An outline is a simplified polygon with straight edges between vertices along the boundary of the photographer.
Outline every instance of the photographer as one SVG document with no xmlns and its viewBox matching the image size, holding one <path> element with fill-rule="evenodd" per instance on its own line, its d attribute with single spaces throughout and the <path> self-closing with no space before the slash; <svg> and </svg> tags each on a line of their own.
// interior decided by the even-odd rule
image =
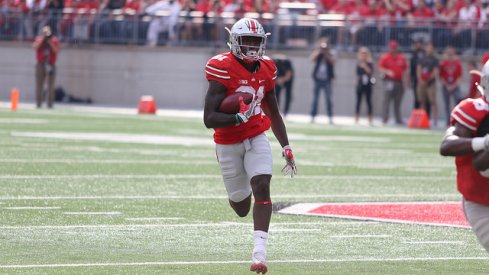
<svg viewBox="0 0 489 275">
<path fill-rule="evenodd" d="M 310 57 L 311 61 L 315 64 L 313 72 L 312 77 L 314 81 L 313 100 L 311 110 L 311 122 L 314 122 L 316 114 L 317 116 L 319 94 L 321 89 L 325 91 L 327 112 L 330 124 L 333 124 L 333 112 L 332 89 L 332 84 L 334 77 L 334 69 L 335 61 L 334 57 L 329 48 L 327 39 L 321 38 L 320 45 L 319 49 L 314 50 Z"/>
<path fill-rule="evenodd" d="M 36 37 L 33 43 L 33 48 L 36 52 L 36 58 L 37 60 L 35 72 L 36 76 L 36 100 L 37 108 L 40 108 L 44 99 L 43 86 L 44 88 L 44 82 L 47 76 L 47 83 L 48 87 L 47 94 L 47 104 L 48 108 L 52 108 L 54 99 L 54 86 L 55 82 L 56 66 L 55 67 L 58 52 L 60 48 L 60 44 L 57 38 L 53 35 L 50 27 L 45 25 L 42 29 L 42 33 Z"/>
</svg>

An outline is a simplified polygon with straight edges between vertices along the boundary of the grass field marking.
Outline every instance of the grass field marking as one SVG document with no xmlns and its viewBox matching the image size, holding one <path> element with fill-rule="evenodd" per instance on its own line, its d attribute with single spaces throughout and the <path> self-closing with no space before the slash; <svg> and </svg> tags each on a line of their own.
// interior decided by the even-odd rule
<svg viewBox="0 0 489 275">
<path fill-rule="evenodd" d="M 463 241 L 404 241 L 400 243 L 407 244 L 450 244 L 465 245 L 465 242 Z"/>
<path fill-rule="evenodd" d="M 63 214 L 68 215 L 122 215 L 122 212 L 63 212 Z"/>
<path fill-rule="evenodd" d="M 59 163 L 82 164 L 88 163 L 89 164 L 168 164 L 191 165 L 216 165 L 216 161 L 212 160 L 193 160 L 190 164 L 188 160 L 138 160 L 130 159 L 132 160 L 112 159 L 103 159 L 99 160 L 89 159 L 91 160 L 85 159 L 86 160 L 78 159 L 16 159 L 0 159 L 0 163 Z"/>
<path fill-rule="evenodd" d="M 57 229 L 63 230 L 68 229 L 114 229 L 140 228 L 169 228 L 176 227 L 174 228 L 186 227 L 203 228 L 216 227 L 251 226 L 253 223 L 229 222 L 220 222 L 218 223 L 193 223 L 157 224 L 112 224 L 78 225 L 46 225 L 16 226 L 0 226 L 0 229 L 9 230 L 14 230 Z M 366 221 L 350 222 L 346 221 L 346 222 L 296 222 L 271 223 L 272 230 L 276 228 L 280 229 L 280 226 L 292 225 L 315 226 L 341 226 L 364 225 L 375 225 L 380 223 Z"/>
<path fill-rule="evenodd" d="M 108 199 L 119 200 L 139 200 L 162 199 L 189 199 L 210 200 L 227 199 L 227 195 L 139 195 L 135 196 L 129 195 L 107 195 L 105 196 L 0 196 L 0 200 L 104 200 Z M 279 194 L 271 196 L 276 199 L 316 199 L 339 198 L 406 198 L 404 197 L 410 198 L 415 197 L 420 199 L 425 198 L 442 198 L 440 199 L 459 197 L 458 193 L 432 194 L 418 194 L 412 193 L 414 194 L 332 194 L 320 195 L 322 194 L 314 195 L 299 195 Z"/>
<path fill-rule="evenodd" d="M 2 209 L 9 210 L 54 210 L 61 209 L 61 207 L 45 207 L 27 206 L 23 206 L 19 207 L 6 207 Z"/>
<path fill-rule="evenodd" d="M 14 179 L 24 179 L 28 180 L 35 179 L 80 179 L 107 178 L 130 179 L 147 179 L 170 178 L 193 178 L 200 179 L 198 178 L 213 179 L 222 179 L 222 176 L 218 174 L 158 174 L 146 175 L 130 174 L 110 175 L 106 174 L 74 175 L 0 175 L 0 180 L 5 179 L 9 180 Z M 299 175 L 293 179 L 295 180 L 327 179 L 360 180 L 392 180 L 415 181 L 424 180 L 428 178 L 431 180 L 445 180 L 449 181 L 455 179 L 455 177 L 449 176 L 408 176 L 410 177 L 402 176 L 375 176 L 367 175 L 363 176 L 361 175 L 357 176 L 347 175 L 307 175 L 309 176 Z"/>
<path fill-rule="evenodd" d="M 393 236 L 389 235 L 333 235 L 328 237 L 332 238 L 390 238 Z"/>
<path fill-rule="evenodd" d="M 147 266 L 180 265 L 211 265 L 234 264 L 249 264 L 249 261 L 237 260 L 231 260 L 229 261 L 184 261 L 162 262 L 119 262 L 97 263 L 83 263 L 47 264 L 5 265 L 0 265 L 0 268 L 7 269 L 43 268 L 55 268 L 78 267 L 99 267 L 122 266 Z M 464 260 L 469 261 L 485 261 L 489 260 L 489 257 L 435 257 L 431 258 L 427 257 L 411 257 L 413 258 L 406 257 L 401 258 L 360 258 L 338 259 L 300 259 L 278 260 L 269 260 L 268 263 L 324 263 L 347 262 L 396 262 L 419 261 L 451 261 L 456 260 L 460 261 Z"/>
<path fill-rule="evenodd" d="M 291 232 L 300 232 L 298 233 L 307 232 L 318 232 L 323 231 L 320 229 L 306 229 L 302 228 L 300 229 L 296 229 L 290 228 L 292 229 L 282 228 L 276 228 L 278 229 L 271 228 L 270 231 L 271 233 L 282 232 L 286 232 L 284 233 Z"/>
<path fill-rule="evenodd" d="M 0 124 L 44 124 L 48 123 L 48 120 L 44 119 L 38 119 L 20 118 L 0 118 Z"/>
<path fill-rule="evenodd" d="M 199 137 L 177 136 L 138 134 L 110 133 L 66 132 L 44 132 L 12 131 L 10 136 L 18 137 L 41 138 L 72 140 L 95 141 L 109 142 L 126 143 L 148 144 L 165 145 L 183 145 L 188 146 L 203 145 L 214 146 L 215 144 L 210 136 L 205 138 Z"/>
<path fill-rule="evenodd" d="M 125 220 L 132 221 L 151 221 L 168 220 L 182 220 L 185 218 L 179 217 L 137 217 L 135 218 L 125 218 Z"/>
</svg>

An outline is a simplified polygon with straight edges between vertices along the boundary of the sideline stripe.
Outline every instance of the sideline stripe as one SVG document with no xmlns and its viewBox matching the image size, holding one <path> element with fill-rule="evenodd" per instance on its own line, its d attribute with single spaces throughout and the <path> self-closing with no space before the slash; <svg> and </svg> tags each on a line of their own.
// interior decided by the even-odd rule
<svg viewBox="0 0 489 275">
<path fill-rule="evenodd" d="M 178 228 L 193 227 L 197 228 L 202 227 L 221 227 L 244 226 L 249 227 L 251 223 L 224 222 L 220 223 L 203 223 L 181 224 L 115 224 L 109 225 L 105 224 L 95 225 L 45 225 L 23 226 L 0 226 L 0 229 L 19 230 L 48 229 L 100 229 L 104 229 L 111 228 L 115 229 L 140 228 Z M 317 222 L 305 223 L 280 223 L 272 224 L 270 230 L 273 231 L 277 226 L 277 230 L 282 229 L 280 226 L 289 225 L 331 226 L 345 225 L 349 226 L 356 225 L 367 225 L 365 224 L 379 225 L 379 223 L 367 221 L 359 221 L 357 222 L 327 222 L 321 223 Z"/>
<path fill-rule="evenodd" d="M 63 214 L 68 215 L 122 215 L 122 213 L 120 212 L 63 212 Z"/>
<path fill-rule="evenodd" d="M 61 209 L 61 207 L 40 207 L 27 206 L 23 207 L 6 207 L 3 209 L 10 210 L 52 210 Z"/>
<path fill-rule="evenodd" d="M 142 217 L 140 218 L 125 218 L 125 220 L 132 221 L 150 221 L 167 220 L 181 220 L 185 218 L 177 217 Z"/>
<path fill-rule="evenodd" d="M 12 197 L 6 196 L 0 196 L 0 200 L 88 200 L 121 199 L 134 200 L 157 199 L 199 199 L 203 200 L 210 199 L 225 199 L 228 197 L 224 195 L 196 195 L 194 196 L 190 195 L 186 196 L 182 195 L 160 195 L 154 196 L 150 195 L 146 196 L 142 195 L 138 196 L 122 195 L 116 195 L 110 196 L 13 196 Z M 340 195 L 342 194 L 308 195 L 293 195 L 281 194 L 273 195 L 273 198 L 280 199 L 292 199 L 335 198 L 403 198 L 411 198 L 415 197 L 418 198 L 460 198 L 460 195 L 456 193 L 446 193 L 444 194 L 348 194 Z"/>
<path fill-rule="evenodd" d="M 0 268 L 46 268 L 69 267 L 93 267 L 116 266 L 147 266 L 170 265 L 203 265 L 226 264 L 249 264 L 249 261 L 235 260 L 237 261 L 185 261 L 163 262 L 126 262 L 90 263 L 68 264 L 43 264 L 21 265 L 0 265 Z M 268 263 L 317 263 L 340 262 L 394 262 L 417 261 L 441 261 L 464 260 L 474 261 L 481 260 L 488 261 L 489 257 L 445 257 L 431 258 L 425 257 L 413 258 L 401 257 L 399 258 L 360 258 L 338 259 L 309 259 L 275 260 L 269 260 Z"/>
<path fill-rule="evenodd" d="M 463 241 L 405 241 L 400 243 L 407 244 L 454 244 L 463 245 L 466 243 Z"/>
<path fill-rule="evenodd" d="M 0 175 L 0 179 L 9 179 L 7 180 L 16 179 L 81 179 L 104 178 L 134 179 L 171 178 L 195 178 L 200 179 L 204 178 L 209 179 L 220 179 L 223 177 L 218 174 L 165 174 L 141 175 L 132 174 L 122 175 L 92 174 L 88 175 Z M 323 179 L 340 179 L 363 180 L 402 180 L 403 182 L 408 181 L 416 181 L 429 179 L 430 180 L 451 180 L 455 179 L 455 176 L 408 176 L 410 177 L 402 176 L 363 176 L 341 175 L 317 175 L 303 176 L 299 175 L 293 179 L 296 180 Z"/>
<path fill-rule="evenodd" d="M 390 238 L 393 236 L 389 235 L 335 235 L 331 236 L 328 237 L 332 238 Z"/>
</svg>

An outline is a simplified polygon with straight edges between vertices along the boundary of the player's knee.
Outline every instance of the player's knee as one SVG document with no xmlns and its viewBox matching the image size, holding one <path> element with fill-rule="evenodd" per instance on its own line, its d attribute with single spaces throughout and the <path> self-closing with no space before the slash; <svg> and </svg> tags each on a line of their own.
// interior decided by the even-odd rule
<svg viewBox="0 0 489 275">
<path fill-rule="evenodd" d="M 271 175 L 257 175 L 259 176 L 254 176 L 251 180 L 251 186 L 256 200 L 260 197 L 269 197 L 270 193 L 270 183 Z"/>
<path fill-rule="evenodd" d="M 249 213 L 251 204 L 251 194 L 248 194 L 244 199 L 238 200 L 229 199 L 230 206 L 232 207 L 236 214 L 240 217 L 245 217 Z M 237 196 L 240 197 L 242 196 Z"/>
</svg>

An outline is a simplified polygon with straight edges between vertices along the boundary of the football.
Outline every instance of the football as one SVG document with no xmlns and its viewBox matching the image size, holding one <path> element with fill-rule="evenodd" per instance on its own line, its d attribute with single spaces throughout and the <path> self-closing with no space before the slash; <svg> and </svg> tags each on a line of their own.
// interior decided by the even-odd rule
<svg viewBox="0 0 489 275">
<path fill-rule="evenodd" d="M 250 104 L 253 98 L 253 94 L 249 93 L 241 92 L 236 92 L 225 97 L 221 103 L 219 109 L 220 112 L 230 114 L 235 114 L 239 112 L 240 110 L 240 102 L 239 98 L 241 97 L 243 101 L 244 104 Z"/>
</svg>

